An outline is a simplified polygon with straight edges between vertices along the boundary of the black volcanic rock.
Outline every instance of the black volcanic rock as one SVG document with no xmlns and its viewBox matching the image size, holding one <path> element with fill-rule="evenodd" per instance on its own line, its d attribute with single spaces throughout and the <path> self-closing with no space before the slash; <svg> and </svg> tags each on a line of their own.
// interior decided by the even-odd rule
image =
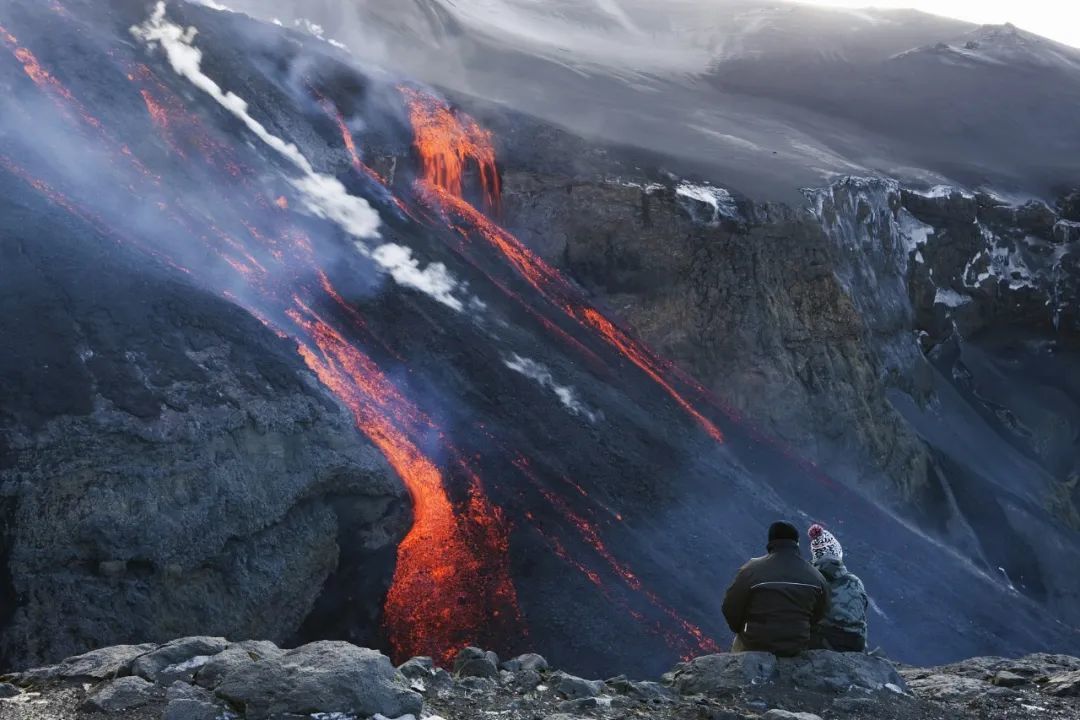
<svg viewBox="0 0 1080 720">
<path fill-rule="evenodd" d="M 944 667 L 896 667 L 887 659 L 860 654 L 817 651 L 786 659 L 760 653 L 699 657 L 674 669 L 665 682 L 633 681 L 621 676 L 582 691 L 568 692 L 564 686 L 569 681 L 585 682 L 554 669 L 540 685 L 519 685 L 510 674 L 501 679 L 453 678 L 441 667 L 433 670 L 447 679 L 443 684 L 410 681 L 414 692 L 405 689 L 406 682 L 379 653 L 342 643 L 318 643 L 289 651 L 265 652 L 262 658 L 228 672 L 224 684 L 213 692 L 180 680 L 165 690 L 134 675 L 92 683 L 64 676 L 61 665 L 53 668 L 48 684 L 24 674 L 13 678 L 33 694 L 34 702 L 0 700 L 0 711 L 13 720 L 89 720 L 106 716 L 174 720 L 212 720 L 225 714 L 240 720 L 256 720 L 267 717 L 366 717 L 378 711 L 386 718 L 404 711 L 454 720 L 470 720 L 491 715 L 518 720 L 579 718 L 583 714 L 603 720 L 640 716 L 654 720 L 845 717 L 863 720 L 1006 720 L 1016 716 L 1017 708 L 1036 708 L 1041 719 L 1072 720 L 1080 706 L 1075 694 L 1077 672 L 1061 672 L 1061 668 L 1080 665 L 1080 659 L 1063 656 L 1033 655 L 1020 658 L 972 658 Z M 1010 689 L 996 685 L 986 669 L 1012 667 L 1032 678 Z M 171 646 L 191 645 L 181 638 Z"/>
<path fill-rule="evenodd" d="M 26 222 L 26 214 L 47 209 L 0 200 L 5 260 L 0 267 L 0 337 L 3 341 L 0 393 L 0 556 L 6 560 L 1 651 L 5 663 L 41 663 L 100 644 L 138 637 L 164 638 L 197 626 L 236 636 L 269 635 L 283 641 L 299 627 L 338 562 L 338 535 L 369 540 L 368 558 L 393 547 L 409 523 L 403 489 L 380 455 L 358 435 L 351 418 L 301 371 L 293 350 L 239 309 L 174 280 L 141 273 L 130 257 L 93 243 L 94 229 L 70 223 Z M 385 564 L 367 602 L 377 607 L 391 569 Z"/>
</svg>

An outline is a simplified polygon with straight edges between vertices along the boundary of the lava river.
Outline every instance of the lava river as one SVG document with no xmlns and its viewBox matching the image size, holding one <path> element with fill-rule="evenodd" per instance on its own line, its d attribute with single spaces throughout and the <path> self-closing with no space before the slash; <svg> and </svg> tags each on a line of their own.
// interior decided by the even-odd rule
<svg viewBox="0 0 1080 720">
<path fill-rule="evenodd" d="M 8 69 L 18 69 L 46 102 L 19 102 L 16 109 L 28 128 L 38 121 L 94 146 L 103 166 L 92 184 L 66 171 L 27 134 L 5 149 L 0 167 L 115 242 L 248 310 L 280 337 L 290 339 L 306 367 L 351 411 L 360 431 L 379 449 L 410 491 L 414 524 L 400 545 L 382 620 L 387 644 L 397 658 L 426 654 L 444 659 L 470 642 L 509 650 L 525 646 L 529 631 L 515 579 L 514 545 L 520 537 L 585 579 L 627 621 L 681 657 L 719 649 L 710 634 L 686 616 L 605 537 L 625 522 L 611 498 L 594 497 L 572 470 L 526 458 L 515 433 L 484 422 L 444 424 L 434 418 L 445 413 L 419 389 L 433 382 L 409 367 L 413 347 L 356 299 L 358 275 L 370 286 L 388 273 L 403 288 L 430 288 L 407 303 L 409 313 L 448 312 L 466 307 L 462 288 L 488 283 L 478 307 L 514 306 L 540 333 L 589 368 L 598 381 L 614 384 L 628 368 L 649 382 L 671 403 L 710 441 L 722 443 L 725 435 L 700 406 L 701 390 L 589 303 L 573 284 L 497 224 L 502 194 L 493 138 L 483 127 L 424 88 L 399 86 L 400 115 L 407 118 L 416 167 L 414 181 L 390 181 L 363 161 L 363 142 L 318 79 L 287 88 L 309 127 L 330 129 L 348 162 L 335 176 L 325 172 L 281 131 L 282 122 L 254 119 L 262 110 L 223 90 L 199 65 L 197 37 L 171 24 L 161 5 L 156 25 L 145 25 L 137 53 L 118 40 L 92 46 L 102 78 L 118 80 L 112 101 L 124 104 L 127 113 L 110 112 L 105 96 L 68 87 L 63 66 L 51 67 L 43 51 L 20 40 L 15 22 L 1 17 L 0 38 L 8 51 Z M 441 261 L 418 262 L 402 246 L 356 230 L 371 211 L 388 220 L 381 232 L 404 238 L 437 238 L 426 251 Z M 90 23 L 88 5 L 71 2 L 43 9 L 75 36 Z M 471 285 L 443 282 L 443 261 L 470 273 Z M 120 189 L 120 201 L 98 202 L 94 188 L 105 181 Z M 337 204 L 320 203 L 314 188 L 330 188 Z M 129 203 L 141 208 L 138 224 L 123 214 Z M 243 145 L 228 139 L 238 130 L 247 138 Z M 158 237 L 146 233 L 147 223 L 162 229 Z M 476 337 L 495 337 L 496 330 L 482 329 Z M 178 166 L 190 181 L 175 182 Z"/>
</svg>

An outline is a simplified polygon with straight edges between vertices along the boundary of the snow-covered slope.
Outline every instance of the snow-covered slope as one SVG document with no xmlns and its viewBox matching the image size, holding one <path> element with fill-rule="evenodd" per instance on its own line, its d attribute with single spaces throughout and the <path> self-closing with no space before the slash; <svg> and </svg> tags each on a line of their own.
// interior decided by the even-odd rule
<svg viewBox="0 0 1080 720">
<path fill-rule="evenodd" d="M 712 176 L 756 198 L 797 199 L 796 190 L 848 173 L 890 175 L 912 182 L 994 188 L 999 192 L 1048 198 L 1080 172 L 1080 137 L 1072 130 L 1080 99 L 1080 51 L 1007 27 L 980 27 L 912 11 L 842 10 L 759 0 L 673 0 L 661 3 L 644 0 L 404 0 L 393 4 L 371 0 L 228 0 L 232 8 L 286 22 L 315 21 L 362 59 L 402 70 L 443 87 L 514 107 L 583 134 L 656 151 L 672 158 L 675 172 Z"/>
</svg>

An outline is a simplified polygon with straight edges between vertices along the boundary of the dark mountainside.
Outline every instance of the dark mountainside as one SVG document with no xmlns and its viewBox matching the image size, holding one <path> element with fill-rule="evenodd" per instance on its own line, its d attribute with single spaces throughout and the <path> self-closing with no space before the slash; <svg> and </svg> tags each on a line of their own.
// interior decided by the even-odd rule
<svg viewBox="0 0 1080 720">
<path fill-rule="evenodd" d="M 1004 201 L 985 191 L 913 189 L 897 180 L 790 173 L 787 188 L 813 185 L 801 201 L 780 204 L 721 173 L 722 159 L 698 162 L 627 136 L 585 139 L 534 115 L 449 89 L 447 96 L 300 32 L 187 3 L 11 0 L 0 9 L 0 76 L 6 104 L 0 124 L 0 368 L 0 667 L 24 669 L 107 644 L 157 642 L 195 633 L 270 640 L 286 646 L 333 638 L 386 650 L 396 661 L 427 654 L 447 663 L 458 648 L 477 643 L 506 655 L 534 649 L 573 673 L 657 676 L 681 659 L 722 650 L 731 639 L 718 614 L 720 594 L 738 565 L 762 550 L 765 525 L 777 517 L 834 527 L 874 599 L 870 641 L 901 661 L 933 665 L 978 655 L 1080 651 L 1080 297 L 1080 202 L 1060 183 L 1080 181 L 1080 167 L 1051 168 L 1028 186 L 1018 164 L 1009 191 L 1061 201 Z M 1004 179 L 1011 158 L 964 157 Z M 1076 113 L 1067 93 L 1045 112 Z M 1064 138 L 1052 156 L 1059 165 L 1071 159 Z"/>
</svg>

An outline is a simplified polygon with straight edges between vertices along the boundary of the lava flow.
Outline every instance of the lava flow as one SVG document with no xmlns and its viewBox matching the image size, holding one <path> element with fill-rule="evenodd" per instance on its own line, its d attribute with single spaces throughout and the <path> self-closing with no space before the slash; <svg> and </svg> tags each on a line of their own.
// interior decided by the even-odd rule
<svg viewBox="0 0 1080 720">
<path fill-rule="evenodd" d="M 474 120 L 456 113 L 438 99 L 412 89 L 403 89 L 416 135 L 415 147 L 422 160 L 424 175 L 418 184 L 421 196 L 436 201 L 446 211 L 458 217 L 463 223 L 462 235 L 468 240 L 468 229 L 474 230 L 501 254 L 529 284 L 550 302 L 639 368 L 659 386 L 717 442 L 723 442 L 723 434 L 716 425 L 693 406 L 665 376 L 663 363 L 646 348 L 581 299 L 579 293 L 550 265 L 534 253 L 514 236 L 487 218 L 464 199 L 462 172 L 465 159 L 472 159 L 479 164 L 486 199 L 492 192 L 500 192 L 497 183 L 489 187 L 486 183 L 488 177 L 498 178 L 490 133 L 479 129 Z"/>
<path fill-rule="evenodd" d="M 384 608 L 394 654 L 402 658 L 426 652 L 448 662 L 456 651 L 476 640 L 474 633 L 498 620 L 518 624 L 521 619 L 506 557 L 508 542 L 502 515 L 486 500 L 478 475 L 470 474 L 469 499 L 462 513 L 446 494 L 442 473 L 410 437 L 432 427 L 429 420 L 417 411 L 381 373 L 375 365 L 336 330 L 296 299 L 299 310 L 289 309 L 287 314 L 312 342 L 299 341 L 299 352 L 313 373 L 353 411 L 358 427 L 373 441 L 408 487 L 413 503 L 414 525 L 399 546 L 397 565 Z"/>
<path fill-rule="evenodd" d="M 428 181 L 457 197 L 463 197 L 466 172 L 470 163 L 477 168 L 486 211 L 498 213 L 501 201 L 501 186 L 491 134 L 470 118 L 460 115 L 432 95 L 404 86 L 401 90 L 406 99 L 415 136 L 414 142 L 423 166 L 424 176 Z"/>
<path fill-rule="evenodd" d="M 508 527 L 500 512 L 487 500 L 479 474 L 463 468 L 454 470 L 468 494 L 458 501 L 446 489 L 452 477 L 420 448 L 443 434 L 415 407 L 359 347 L 358 336 L 370 336 L 359 313 L 345 302 L 321 266 L 309 238 L 290 224 L 286 196 L 271 201 L 251 186 L 232 153 L 196 115 L 185 110 L 184 101 L 143 64 L 123 70 L 145 108 L 149 122 L 170 151 L 165 161 L 200 163 L 198 172 L 230 182 L 243 175 L 225 217 L 210 219 L 170 186 L 156 185 L 147 191 L 157 194 L 145 211 L 160 214 L 160 226 L 177 229 L 189 241 L 200 241 L 223 272 L 236 274 L 219 285 L 216 274 L 200 273 L 199 281 L 245 309 L 280 336 L 292 338 L 304 363 L 353 413 L 357 426 L 385 456 L 405 484 L 413 500 L 414 524 L 398 548 L 397 563 L 385 606 L 385 627 L 394 656 L 432 655 L 444 661 L 466 644 L 511 642 L 525 631 L 508 565 Z M 0 27 L 0 38 L 22 65 L 28 77 L 58 104 L 65 116 L 105 137 L 105 126 L 7 30 Z M 59 206 L 87 221 L 88 215 L 48 185 L 20 171 L 14 163 L 0 157 L 3 169 L 25 176 L 28 183 Z M 103 142 L 117 172 L 146 173 L 141 161 L 125 147 Z M 352 320 L 338 328 L 333 318 L 320 315 L 315 306 L 335 308 Z M 357 163 L 356 146 L 347 146 Z M 343 139 L 351 137 L 342 123 Z M 453 456 L 451 447 L 439 455 Z M 304 278 L 319 277 L 315 284 Z"/>
</svg>

